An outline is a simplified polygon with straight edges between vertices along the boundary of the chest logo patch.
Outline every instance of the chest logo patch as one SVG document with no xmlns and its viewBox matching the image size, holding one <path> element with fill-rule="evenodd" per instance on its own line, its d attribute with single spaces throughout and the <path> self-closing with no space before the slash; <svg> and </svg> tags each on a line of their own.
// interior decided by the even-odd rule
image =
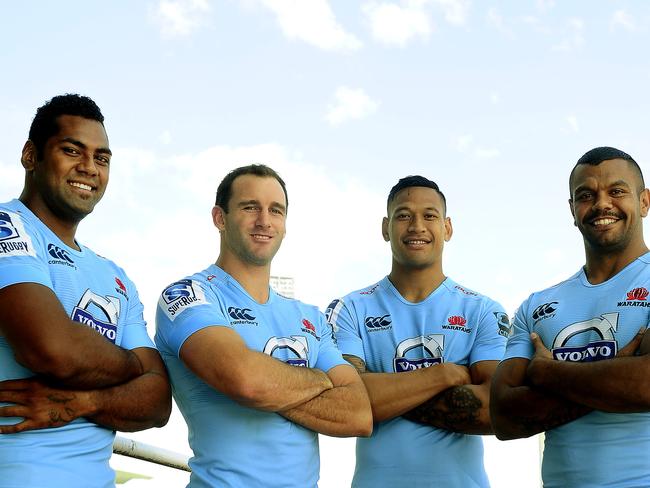
<svg viewBox="0 0 650 488">
<path fill-rule="evenodd" d="M 293 335 L 289 337 L 271 337 L 264 346 L 263 353 L 273 357 L 294 366 L 304 367 L 308 367 L 308 359 L 309 345 L 306 337 L 302 336 Z"/>
<path fill-rule="evenodd" d="M 403 340 L 397 346 L 394 361 L 394 371 L 399 372 L 412 371 L 418 369 L 429 367 L 435 364 L 439 364 L 443 362 L 444 343 L 444 334 L 431 334 L 424 336 L 420 336 Z"/>
<path fill-rule="evenodd" d="M 576 362 L 591 362 L 615 357 L 617 352 L 617 344 L 614 334 L 617 330 L 619 314 L 617 312 L 602 314 L 602 315 L 585 321 L 572 324 L 561 330 L 554 339 L 552 350 L 553 357 L 558 360 Z M 584 334 L 593 337 L 595 332 L 597 339 L 586 342 L 579 337 Z"/>
<path fill-rule="evenodd" d="M 117 297 L 109 296 L 102 296 L 95 293 L 88 289 L 83 295 L 77 305 L 73 310 L 71 318 L 72 320 L 88 326 L 95 330 L 115 345 L 117 337 L 117 328 L 120 312 L 120 302 Z"/>
</svg>

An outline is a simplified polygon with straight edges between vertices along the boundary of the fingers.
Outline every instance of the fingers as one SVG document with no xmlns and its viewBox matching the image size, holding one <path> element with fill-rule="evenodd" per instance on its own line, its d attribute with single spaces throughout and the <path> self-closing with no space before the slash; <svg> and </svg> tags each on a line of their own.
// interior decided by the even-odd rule
<svg viewBox="0 0 650 488">
<path fill-rule="evenodd" d="M 0 381 L 0 390 L 23 390 L 28 389 L 34 380 L 28 379 L 20 379 L 16 380 L 10 380 Z"/>
<path fill-rule="evenodd" d="M 536 351 L 540 349 L 540 347 L 546 349 L 540 338 L 538 334 L 534 332 L 530 334 L 530 338 Z"/>
<path fill-rule="evenodd" d="M 630 356 L 634 354 L 637 350 L 641 344 L 645 335 L 646 327 L 641 327 L 637 333 L 628 344 L 619 351 L 618 356 Z"/>
<path fill-rule="evenodd" d="M 9 425 L 0 425 L 0 435 L 5 434 L 12 434 L 21 432 L 28 429 L 28 421 L 24 421 L 17 424 Z"/>
</svg>

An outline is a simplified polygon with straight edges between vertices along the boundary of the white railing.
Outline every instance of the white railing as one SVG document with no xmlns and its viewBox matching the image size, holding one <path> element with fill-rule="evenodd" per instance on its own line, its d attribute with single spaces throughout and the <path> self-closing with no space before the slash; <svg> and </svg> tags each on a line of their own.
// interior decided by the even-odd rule
<svg viewBox="0 0 650 488">
<path fill-rule="evenodd" d="M 184 471 L 191 472 L 188 462 L 188 456 L 155 446 L 125 438 L 120 436 L 116 436 L 114 441 L 113 448 L 114 453 L 146 461 Z"/>
</svg>

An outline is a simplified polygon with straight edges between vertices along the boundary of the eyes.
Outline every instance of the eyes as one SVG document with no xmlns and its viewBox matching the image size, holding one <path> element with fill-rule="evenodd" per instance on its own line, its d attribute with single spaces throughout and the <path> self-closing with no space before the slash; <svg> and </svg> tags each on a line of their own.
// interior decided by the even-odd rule
<svg viewBox="0 0 650 488">
<path fill-rule="evenodd" d="M 394 216 L 394 219 L 400 221 L 407 221 L 411 219 L 412 215 L 409 213 L 404 212 L 400 212 Z M 437 215 L 433 213 L 426 213 L 421 216 L 425 219 L 423 220 L 432 221 L 438 219 L 438 215 Z"/>
<path fill-rule="evenodd" d="M 98 153 L 94 155 L 94 160 L 95 164 L 102 166 L 108 166 L 110 163 L 110 155 L 103 153 Z M 82 151 L 75 146 L 63 146 L 62 151 L 67 155 L 71 157 L 79 157 L 82 155 Z"/>
<path fill-rule="evenodd" d="M 581 202 L 587 202 L 592 200 L 596 198 L 596 193 L 592 191 L 585 190 L 577 193 L 575 200 Z M 622 197 L 628 194 L 629 192 L 626 188 L 620 187 L 614 187 L 608 191 L 608 195 L 614 198 Z"/>
<path fill-rule="evenodd" d="M 256 205 L 250 204 L 252 205 L 247 205 L 241 208 L 246 212 L 255 213 L 260 212 L 262 211 L 262 207 L 260 205 Z M 272 207 L 269 209 L 269 213 L 276 216 L 284 216 L 285 214 L 284 210 L 281 208 L 276 207 Z"/>
</svg>

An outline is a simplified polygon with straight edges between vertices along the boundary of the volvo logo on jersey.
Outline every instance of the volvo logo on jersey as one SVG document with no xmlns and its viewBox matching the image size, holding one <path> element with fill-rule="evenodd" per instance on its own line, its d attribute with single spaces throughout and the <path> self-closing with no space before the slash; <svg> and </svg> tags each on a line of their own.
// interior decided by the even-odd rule
<svg viewBox="0 0 650 488">
<path fill-rule="evenodd" d="M 411 371 L 431 366 L 435 364 L 439 364 L 443 362 L 444 338 L 444 334 L 431 334 L 429 335 L 416 337 L 403 340 L 397 346 L 394 361 L 394 372 L 400 372 Z"/>
<path fill-rule="evenodd" d="M 289 337 L 271 337 L 264 346 L 263 353 L 285 362 L 290 365 L 302 367 L 308 367 L 308 356 L 309 348 L 307 338 L 303 336 L 293 335 Z"/>
<path fill-rule="evenodd" d="M 648 290 L 644 287 L 638 287 L 631 290 L 626 293 L 626 300 L 617 303 L 618 307 L 632 306 L 639 307 L 650 307 L 650 301 L 646 300 L 649 294 Z"/>
<path fill-rule="evenodd" d="M 98 295 L 88 289 L 85 292 L 72 313 L 72 320 L 88 326 L 95 330 L 115 345 L 117 337 L 117 327 L 120 311 L 120 300 L 116 297 Z"/>
<path fill-rule="evenodd" d="M 572 324 L 561 330 L 554 339 L 552 350 L 553 357 L 558 360 L 576 362 L 591 362 L 615 357 L 617 352 L 617 345 L 614 334 L 617 329 L 619 313 L 607 313 L 585 321 Z"/>
</svg>

